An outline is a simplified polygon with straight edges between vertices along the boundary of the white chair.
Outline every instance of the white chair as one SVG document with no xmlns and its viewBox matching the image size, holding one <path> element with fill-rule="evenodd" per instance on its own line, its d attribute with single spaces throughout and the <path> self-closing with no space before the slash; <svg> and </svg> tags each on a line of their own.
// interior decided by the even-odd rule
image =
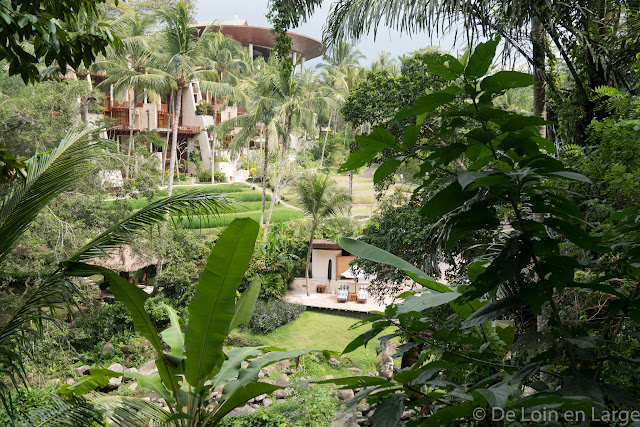
<svg viewBox="0 0 640 427">
<path fill-rule="evenodd" d="M 356 300 L 359 303 L 365 303 L 367 300 L 368 296 L 368 292 L 367 285 L 361 285 L 357 295 Z"/>
<path fill-rule="evenodd" d="M 340 287 L 339 291 L 337 295 L 337 302 L 345 302 L 347 301 L 349 292 L 348 291 L 348 285 L 340 285 Z"/>
</svg>

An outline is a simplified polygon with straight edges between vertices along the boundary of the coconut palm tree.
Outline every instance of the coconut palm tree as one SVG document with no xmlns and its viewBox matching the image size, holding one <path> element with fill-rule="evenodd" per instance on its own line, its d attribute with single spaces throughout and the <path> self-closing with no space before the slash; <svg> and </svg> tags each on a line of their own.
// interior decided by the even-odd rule
<svg viewBox="0 0 640 427">
<path fill-rule="evenodd" d="M 398 67 L 397 60 L 391 56 L 391 53 L 384 51 L 380 51 L 377 56 L 372 62 L 370 67 L 371 71 L 385 70 L 392 76 L 397 78 L 400 74 L 400 68 Z"/>
<path fill-rule="evenodd" d="M 334 68 L 341 72 L 342 72 L 351 67 L 357 67 L 360 65 L 360 61 L 365 59 L 365 57 L 360 50 L 356 49 L 354 45 L 346 41 L 341 40 L 329 48 L 323 55 L 323 63 L 318 64 L 315 68 Z"/>
<path fill-rule="evenodd" d="M 206 68 L 208 63 L 203 55 L 203 46 L 206 38 L 197 38 L 197 29 L 191 26 L 192 18 L 189 10 L 182 1 L 168 7 L 158 14 L 165 27 L 162 33 L 163 50 L 162 55 L 162 70 L 171 81 L 172 92 L 175 93 L 175 101 L 174 118 L 172 122 L 172 137 L 168 183 L 167 188 L 167 195 L 171 195 L 173 187 L 173 172 L 176 166 L 178 135 L 178 124 L 182 108 L 182 97 L 184 88 L 193 80 L 199 80 L 201 90 L 207 92 L 209 83 L 219 82 L 219 75 L 217 71 Z"/>
<path fill-rule="evenodd" d="M 296 188 L 299 204 L 305 214 L 311 218 L 311 230 L 306 260 L 305 279 L 307 290 L 307 296 L 310 296 L 309 275 L 309 271 L 312 248 L 313 241 L 317 227 L 325 220 L 335 216 L 349 206 L 350 197 L 346 192 L 338 187 L 336 182 L 327 175 L 318 173 L 311 173 L 303 176 L 297 181 Z"/>
<path fill-rule="evenodd" d="M 143 95 L 153 101 L 156 95 L 167 92 L 171 86 L 171 81 L 167 75 L 154 68 L 158 62 L 157 54 L 151 49 L 145 36 L 143 24 L 138 17 L 131 17 L 120 21 L 120 28 L 126 28 L 130 30 L 129 37 L 122 35 L 123 43 L 119 50 L 110 50 L 106 58 L 92 65 L 92 71 L 104 71 L 109 76 L 97 86 L 107 92 L 113 86 L 113 97 L 120 102 L 128 96 L 129 112 L 129 136 L 127 156 L 130 157 L 134 144 L 135 110 L 138 98 Z M 129 164 L 125 169 L 125 178 L 129 178 Z M 147 21 L 148 26 L 153 21 Z M 129 25 L 124 24 L 129 21 Z"/>
<path fill-rule="evenodd" d="M 283 171 L 288 158 L 292 131 L 296 128 L 303 128 L 311 133 L 314 129 L 314 111 L 328 107 L 330 101 L 318 83 L 314 81 L 312 73 L 308 71 L 300 75 L 295 73 L 294 67 L 276 66 L 267 67 L 264 84 L 266 93 L 271 93 L 272 109 L 276 118 L 283 130 L 283 136 L 282 155 L 270 205 L 265 224 L 262 242 L 266 244 L 266 237 L 274 206 L 278 198 Z"/>
</svg>

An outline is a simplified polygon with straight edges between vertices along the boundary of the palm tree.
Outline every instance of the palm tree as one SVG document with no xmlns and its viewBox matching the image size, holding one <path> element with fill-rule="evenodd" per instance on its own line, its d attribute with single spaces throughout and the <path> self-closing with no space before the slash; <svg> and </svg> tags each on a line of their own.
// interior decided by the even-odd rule
<svg viewBox="0 0 640 427">
<path fill-rule="evenodd" d="M 134 15 L 125 15 L 115 22 L 114 26 L 118 31 L 123 42 L 121 48 L 117 50 L 110 49 L 105 60 L 99 61 L 92 65 L 92 71 L 104 71 L 109 76 L 97 86 L 107 91 L 113 84 L 113 94 L 115 99 L 121 101 L 133 91 L 133 95 L 129 100 L 129 137 L 127 154 L 130 158 L 134 142 L 135 110 L 138 97 L 144 95 L 152 100 L 159 94 L 166 92 L 171 86 L 171 82 L 165 75 L 153 67 L 159 62 L 156 55 L 149 45 L 149 39 L 146 34 L 154 23 L 151 18 Z M 125 169 L 125 178 L 129 179 L 129 164 Z"/>
<path fill-rule="evenodd" d="M 342 40 L 331 46 L 324 54 L 322 59 L 326 62 L 317 65 L 316 68 L 334 68 L 343 73 L 348 68 L 360 66 L 360 61 L 365 59 L 365 57 L 360 50 L 356 49 L 354 45 L 346 41 Z"/>
<path fill-rule="evenodd" d="M 380 51 L 377 56 L 372 62 L 370 67 L 371 71 L 385 70 L 392 76 L 397 78 L 400 74 L 400 70 L 397 64 L 397 60 L 391 56 L 389 52 L 384 51 Z"/>
<path fill-rule="evenodd" d="M 283 171 L 288 158 L 291 138 L 291 134 L 294 128 L 304 128 L 311 133 L 314 128 L 314 109 L 326 108 L 330 100 L 313 79 L 313 74 L 308 71 L 299 76 L 293 67 L 273 66 L 266 68 L 265 89 L 266 93 L 270 93 L 271 103 L 274 116 L 279 123 L 283 130 L 283 137 L 282 155 L 263 234 L 263 243 L 266 244 L 267 233 L 274 206 L 278 198 Z"/>
<path fill-rule="evenodd" d="M 174 116 L 172 124 L 172 137 L 168 183 L 167 188 L 167 195 L 171 196 L 173 187 L 173 172 L 176 166 L 178 135 L 178 122 L 181 114 L 183 89 L 193 80 L 200 80 L 200 89 L 206 92 L 208 83 L 220 81 L 217 71 L 206 69 L 207 62 L 203 56 L 203 46 L 206 38 L 197 38 L 197 29 L 190 26 L 192 18 L 188 9 L 183 2 L 179 2 L 162 11 L 159 15 L 165 26 L 163 33 L 164 50 L 163 54 L 162 69 L 165 74 L 171 81 L 172 90 L 175 94 L 175 103 Z"/>
<path fill-rule="evenodd" d="M 317 227 L 325 220 L 336 215 L 349 205 L 350 197 L 343 189 L 338 188 L 336 182 L 327 175 L 318 173 L 313 173 L 302 176 L 296 184 L 296 191 L 298 195 L 299 204 L 305 214 L 311 218 L 311 231 L 306 259 L 305 278 L 307 290 L 307 296 L 310 296 L 309 275 L 309 271 L 312 248 L 313 241 Z"/>
<path fill-rule="evenodd" d="M 55 149 L 36 155 L 27 161 L 24 173 L 9 188 L 0 202 L 0 245 L 0 270 L 3 261 L 38 214 L 51 200 L 85 178 L 110 141 L 95 139 L 104 128 L 87 127 L 81 131 L 70 131 Z M 48 276 L 37 285 L 17 310 L 10 314 L 9 320 L 0 325 L 0 373 L 10 379 L 14 385 L 27 379 L 23 364 L 24 353 L 29 347 L 25 330 L 31 325 L 47 319 L 46 307 L 52 309 L 72 303 L 77 290 L 68 280 L 65 271 L 65 266 L 61 264 Z M 225 201 L 215 195 L 199 192 L 185 194 L 161 200 L 142 209 L 104 232 L 81 248 L 67 260 L 73 262 L 84 262 L 100 256 L 130 241 L 154 225 L 164 221 L 165 215 L 176 213 L 214 214 L 227 209 Z M 0 397 L 5 405 L 9 390 L 6 382 L 0 382 Z"/>
</svg>

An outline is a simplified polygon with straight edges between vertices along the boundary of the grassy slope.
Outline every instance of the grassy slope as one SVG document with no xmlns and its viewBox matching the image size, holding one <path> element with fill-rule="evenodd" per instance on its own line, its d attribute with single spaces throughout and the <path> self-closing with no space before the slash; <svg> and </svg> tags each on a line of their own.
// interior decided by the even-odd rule
<svg viewBox="0 0 640 427">
<path fill-rule="evenodd" d="M 361 326 L 355 329 L 348 329 L 359 320 L 358 319 L 344 316 L 307 311 L 294 321 L 278 328 L 270 334 L 258 334 L 243 331 L 239 329 L 235 330 L 233 334 L 264 345 L 271 345 L 291 350 L 311 348 L 332 350 L 341 353 L 350 342 L 370 328 L 366 326 Z M 376 372 L 378 359 L 376 348 L 379 344 L 376 338 L 364 348 L 362 347 L 341 357 L 344 363 L 337 369 L 325 364 L 314 368 L 317 370 L 315 377 L 329 374 L 345 376 L 354 374 L 347 370 L 347 366 L 357 366 L 365 372 Z"/>
</svg>

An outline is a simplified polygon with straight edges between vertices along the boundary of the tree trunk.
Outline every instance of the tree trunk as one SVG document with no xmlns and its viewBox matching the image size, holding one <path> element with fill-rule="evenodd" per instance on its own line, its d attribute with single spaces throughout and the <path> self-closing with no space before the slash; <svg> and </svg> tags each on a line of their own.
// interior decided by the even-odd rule
<svg viewBox="0 0 640 427">
<path fill-rule="evenodd" d="M 81 106 L 81 121 L 85 124 L 87 124 L 88 118 L 88 97 L 83 96 L 80 98 Z"/>
<path fill-rule="evenodd" d="M 325 133 L 325 137 L 322 150 L 321 159 L 319 167 L 321 168 L 323 167 L 323 163 L 327 141 L 328 135 L 330 128 L 331 121 L 332 117 L 332 113 L 331 115 L 330 113 L 329 120 L 327 127 L 329 130 Z"/>
<path fill-rule="evenodd" d="M 352 210 L 353 186 L 353 170 L 349 171 L 349 200 L 348 215 L 350 218 Z M 352 146 L 355 140 L 355 128 L 352 124 L 351 129 L 352 127 L 351 138 L 351 144 Z M 352 150 L 350 146 L 349 151 Z"/>
<path fill-rule="evenodd" d="M 135 107 L 135 102 L 130 101 L 129 115 L 130 127 L 127 155 L 127 163 L 125 166 L 125 179 L 129 178 L 130 165 L 131 159 L 131 155 L 133 143 L 134 121 L 135 115 L 134 111 Z M 135 91 L 134 93 L 134 100 L 135 100 Z"/>
<path fill-rule="evenodd" d="M 262 179 L 262 199 L 260 221 L 259 223 L 262 227 L 264 219 L 264 214 L 266 202 L 266 183 L 267 179 L 268 157 L 268 143 L 269 133 L 268 128 L 269 127 L 265 126 L 265 135 L 263 148 L 264 158 L 263 170 Z"/>
<path fill-rule="evenodd" d="M 182 93 L 183 89 L 179 83 L 178 85 L 177 94 L 175 103 L 173 123 L 172 124 L 172 139 L 170 159 L 169 174 L 167 188 L 167 197 L 170 197 L 172 195 L 173 185 L 174 176 L 173 176 L 176 166 L 178 131 L 178 122 L 181 110 Z"/>
<path fill-rule="evenodd" d="M 267 233 L 271 218 L 274 205 L 279 195 L 279 189 L 282 176 L 285 164 L 287 160 L 288 151 L 290 140 L 290 134 L 292 126 L 292 117 L 290 113 L 287 120 L 287 125 L 284 142 L 282 150 L 282 157 L 276 181 L 272 195 L 272 198 L 265 225 L 263 236 L 263 244 L 266 245 Z"/>
<path fill-rule="evenodd" d="M 533 77 L 534 81 L 533 90 L 533 115 L 537 117 L 546 118 L 546 85 L 544 77 L 546 52 L 545 54 L 545 33 L 543 25 L 535 15 L 532 20 L 532 28 L 531 37 L 533 49 Z M 546 126 L 539 126 L 540 136 L 546 139 Z"/>
<path fill-rule="evenodd" d="M 210 158 L 211 174 L 211 183 L 214 184 L 215 182 L 215 153 L 216 139 L 217 137 L 215 128 L 216 124 L 217 108 L 217 96 L 214 95 L 214 103 L 213 124 L 214 122 L 212 145 Z"/>
<path fill-rule="evenodd" d="M 309 239 L 309 243 L 306 260 L 305 277 L 307 296 L 310 296 L 309 272 L 310 263 L 312 251 L 312 244 L 317 226 L 317 222 L 314 220 L 312 227 L 311 234 Z"/>
</svg>

